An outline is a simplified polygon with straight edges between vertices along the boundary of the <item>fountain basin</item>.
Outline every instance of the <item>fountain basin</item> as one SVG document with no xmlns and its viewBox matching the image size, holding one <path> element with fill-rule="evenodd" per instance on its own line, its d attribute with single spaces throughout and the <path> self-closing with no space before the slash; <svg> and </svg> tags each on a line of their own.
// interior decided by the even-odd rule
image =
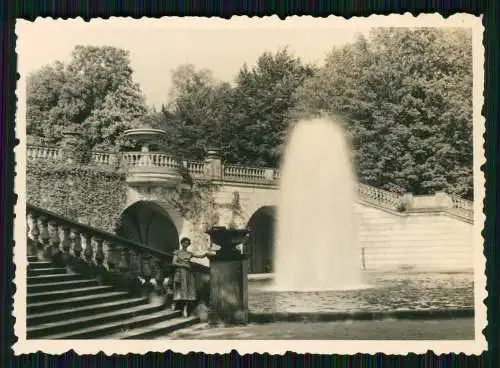
<svg viewBox="0 0 500 368">
<path fill-rule="evenodd" d="M 124 131 L 123 135 L 128 138 L 135 140 L 139 142 L 151 142 L 163 137 L 167 134 L 165 131 L 160 129 L 144 128 L 138 128 L 136 129 L 131 129 Z"/>
<path fill-rule="evenodd" d="M 252 274 L 249 280 L 249 307 L 250 315 L 263 320 L 286 320 L 294 315 L 304 319 L 308 316 L 313 320 L 319 315 L 324 314 L 340 319 L 375 318 L 383 316 L 412 315 L 439 315 L 438 311 L 448 311 L 445 313 L 471 313 L 474 307 L 473 272 L 382 272 L 368 271 L 362 273 L 362 281 L 372 287 L 354 290 L 296 292 L 273 291 L 269 287 L 272 283 L 272 276 L 266 279 L 260 276 L 256 280 Z"/>
</svg>

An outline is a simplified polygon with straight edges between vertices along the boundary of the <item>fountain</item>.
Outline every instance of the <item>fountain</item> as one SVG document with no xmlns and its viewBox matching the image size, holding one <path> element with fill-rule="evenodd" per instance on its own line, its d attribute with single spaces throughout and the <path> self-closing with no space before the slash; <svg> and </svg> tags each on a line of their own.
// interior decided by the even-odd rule
<svg viewBox="0 0 500 368">
<path fill-rule="evenodd" d="M 278 210 L 275 267 L 275 280 L 274 289 L 295 291 L 336 290 L 356 289 L 361 286 L 360 254 L 357 246 L 354 214 L 355 192 L 355 182 L 349 157 L 349 149 L 340 126 L 333 121 L 317 119 L 309 121 L 301 121 L 294 128 L 290 137 L 282 165 L 280 200 Z"/>
</svg>

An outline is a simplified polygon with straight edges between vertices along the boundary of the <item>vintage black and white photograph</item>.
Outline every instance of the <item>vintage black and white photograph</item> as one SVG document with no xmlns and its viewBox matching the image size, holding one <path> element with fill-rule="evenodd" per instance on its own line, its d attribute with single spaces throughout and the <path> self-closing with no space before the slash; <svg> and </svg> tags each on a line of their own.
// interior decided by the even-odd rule
<svg viewBox="0 0 500 368">
<path fill-rule="evenodd" d="M 481 18 L 464 14 L 451 17 L 397 15 L 354 19 L 297 17 L 287 19 L 238 17 L 229 20 L 196 18 L 133 19 L 129 18 L 19 21 L 16 26 L 19 79 L 16 134 L 21 142 L 16 151 L 16 211 L 15 280 L 16 352 L 91 352 L 204 351 L 347 353 L 352 352 L 480 352 L 487 347 L 482 331 L 486 325 L 483 226 L 484 177 L 479 168 L 483 162 L 483 55 Z"/>
</svg>

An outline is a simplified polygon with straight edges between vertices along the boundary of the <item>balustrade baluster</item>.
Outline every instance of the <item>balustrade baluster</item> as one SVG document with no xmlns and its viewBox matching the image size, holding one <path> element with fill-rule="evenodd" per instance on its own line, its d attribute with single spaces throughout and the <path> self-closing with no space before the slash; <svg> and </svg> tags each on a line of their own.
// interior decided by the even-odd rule
<svg viewBox="0 0 500 368">
<path fill-rule="evenodd" d="M 40 220 L 42 224 L 42 230 L 40 236 L 41 239 L 44 246 L 48 246 L 50 241 L 51 236 L 50 235 L 48 225 L 48 220 L 46 217 L 42 217 Z"/>
<path fill-rule="evenodd" d="M 49 250 L 48 254 L 51 258 L 52 257 L 59 253 L 59 246 L 61 242 L 59 234 L 59 226 L 55 221 L 51 221 L 50 223 L 49 221 L 50 229 L 50 237 L 49 241 L 50 245 L 48 249 Z"/>
<path fill-rule="evenodd" d="M 107 242 L 107 262 L 108 270 L 113 271 L 117 269 L 120 262 L 119 254 L 116 254 L 120 251 L 119 250 L 114 242 Z"/>
<path fill-rule="evenodd" d="M 71 229 L 68 225 L 64 225 L 63 228 L 63 235 L 62 244 L 62 249 L 65 254 L 69 254 L 69 253 L 71 246 L 71 238 L 70 240 L 71 234 Z"/>
<path fill-rule="evenodd" d="M 74 257 L 80 259 L 81 257 L 82 250 L 81 239 L 81 235 L 79 231 L 74 229 L 72 237 L 73 247 L 73 251 Z"/>
<path fill-rule="evenodd" d="M 94 263 L 93 262 L 92 257 L 93 259 L 93 250 L 92 239 L 92 235 L 85 233 L 83 236 L 85 240 L 85 248 L 84 253 L 85 261 L 90 264 Z"/>
<path fill-rule="evenodd" d="M 130 274 L 130 253 L 128 249 L 124 247 L 124 248 L 121 249 L 121 254 L 120 261 L 118 267 L 121 272 L 126 274 Z"/>
<path fill-rule="evenodd" d="M 96 236 L 95 241 L 97 245 L 97 248 L 95 256 L 95 261 L 98 267 L 103 267 L 104 257 L 105 259 L 103 248 L 103 240 L 99 238 L 98 239 Z"/>
<path fill-rule="evenodd" d="M 159 259 L 154 259 L 153 264 L 153 273 L 156 284 L 156 291 L 158 295 L 164 295 L 165 293 L 164 283 L 166 276 L 165 278 L 165 273 L 162 266 L 162 261 Z"/>
<path fill-rule="evenodd" d="M 39 240 L 40 232 L 38 224 L 38 219 L 39 219 L 38 215 L 34 214 L 31 214 L 32 221 L 31 232 L 31 236 L 34 242 L 37 247 L 39 246 Z"/>
<path fill-rule="evenodd" d="M 130 269 L 130 274 L 134 277 L 136 277 L 140 275 L 141 271 L 141 261 L 139 252 L 136 250 L 132 250 L 130 253 L 129 265 Z"/>
<path fill-rule="evenodd" d="M 28 250 L 27 248 L 28 254 L 28 256 L 36 256 L 37 254 L 36 242 L 31 238 L 30 237 L 30 233 L 31 229 L 33 226 L 33 219 L 28 213 L 27 215 L 27 224 L 26 228 L 27 234 L 26 233 L 27 240 Z M 31 225 L 29 220 L 31 217 Z"/>
<path fill-rule="evenodd" d="M 141 276 L 144 278 L 145 284 L 143 284 L 147 287 L 151 287 L 151 279 L 152 275 L 151 262 L 151 255 L 148 253 L 141 253 L 140 255 L 141 269 Z"/>
</svg>

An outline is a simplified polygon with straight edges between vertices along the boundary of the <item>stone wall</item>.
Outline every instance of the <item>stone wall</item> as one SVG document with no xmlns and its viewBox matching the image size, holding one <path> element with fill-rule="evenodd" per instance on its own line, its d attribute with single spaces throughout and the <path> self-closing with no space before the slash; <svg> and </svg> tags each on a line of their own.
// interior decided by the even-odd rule
<svg viewBox="0 0 500 368">
<path fill-rule="evenodd" d="M 357 215 L 358 239 L 358 245 L 360 249 L 360 265 L 364 254 L 364 263 L 367 269 L 459 270 L 465 270 L 473 268 L 473 224 L 469 221 L 444 210 L 443 203 L 443 195 L 431 196 L 407 197 L 409 210 L 405 213 L 392 210 L 363 201 L 356 204 L 355 210 Z M 222 185 L 216 195 L 217 202 L 222 204 L 230 202 L 235 190 L 239 193 L 242 211 L 241 225 L 245 227 L 252 215 L 261 208 L 267 206 L 277 206 L 279 197 L 277 188 L 268 186 L 247 186 L 227 183 Z M 230 215 L 228 210 L 222 209 L 221 220 L 222 226 Z"/>
<path fill-rule="evenodd" d="M 443 270 L 464 270 L 473 268 L 473 225 L 467 222 L 442 212 L 428 212 L 401 214 L 390 212 L 364 204 L 357 204 L 356 208 L 359 246 L 362 254 L 364 252 L 364 262 L 367 269 L 420 269 Z"/>
</svg>

